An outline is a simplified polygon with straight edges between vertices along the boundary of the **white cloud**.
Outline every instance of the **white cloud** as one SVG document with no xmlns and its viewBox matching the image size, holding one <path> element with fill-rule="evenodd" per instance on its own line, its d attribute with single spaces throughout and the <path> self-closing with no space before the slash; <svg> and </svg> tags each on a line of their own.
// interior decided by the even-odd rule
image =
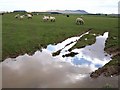
<svg viewBox="0 0 120 90">
<path fill-rule="evenodd" d="M 92 79 L 90 78 L 88 73 L 91 72 L 94 67 L 95 66 L 84 66 L 76 67 L 66 62 L 62 62 L 58 57 L 57 60 L 58 61 L 53 61 L 54 59 L 51 55 L 43 51 L 43 52 L 38 51 L 32 56 L 31 56 L 26 55 L 20 56 L 15 59 L 10 59 L 10 58 L 1 63 L 0 64 L 0 68 L 2 68 L 2 86 L 4 88 L 65 88 L 63 87 L 72 88 L 91 88 L 89 87 L 96 88 L 100 88 L 104 86 L 104 85 L 108 83 L 114 87 L 118 87 L 118 79 L 117 77 L 107 78 L 104 77 L 96 79 Z M 1 82 L 1 77 L 0 80 Z M 2 64 L 2 67 L 1 66 Z"/>
<path fill-rule="evenodd" d="M 118 9 L 117 11 L 118 1 L 120 0 L 89 0 L 91 1 L 87 0 L 5 0 L 3 1 L 4 0 L 0 1 L 0 8 L 3 10 L 12 10 L 12 11 L 16 9 L 24 9 L 28 11 L 32 11 L 47 10 L 53 10 L 60 9 L 58 10 L 73 9 L 80 9 L 85 10 L 92 13 L 99 13 L 97 12 L 104 13 L 117 13 Z"/>
<path fill-rule="evenodd" d="M 91 71 L 91 69 L 86 67 L 83 68 L 75 67 L 68 63 L 62 63 L 61 60 L 53 61 L 53 57 L 45 52 L 41 52 L 37 51 L 33 56 L 23 55 L 25 56 L 20 56 L 15 59 L 9 59 L 5 60 L 2 64 L 3 75 L 2 79 L 3 87 L 31 87 L 35 88 L 40 87 L 55 87 L 68 86 L 66 85 L 71 84 L 77 81 L 75 77 L 81 77 L 78 75 L 87 73 Z M 81 80 L 82 80 L 82 78 L 78 79 Z M 12 84 L 11 82 L 12 80 Z"/>
</svg>

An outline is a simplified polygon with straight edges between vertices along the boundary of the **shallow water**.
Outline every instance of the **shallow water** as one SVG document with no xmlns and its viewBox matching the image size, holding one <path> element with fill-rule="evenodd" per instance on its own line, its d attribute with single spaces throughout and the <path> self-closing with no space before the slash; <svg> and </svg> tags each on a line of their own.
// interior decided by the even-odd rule
<svg viewBox="0 0 120 90">
<path fill-rule="evenodd" d="M 70 38 L 56 45 L 47 45 L 49 46 L 45 49 L 42 49 L 42 52 L 38 51 L 36 51 L 34 55 L 30 56 L 26 54 L 22 56 L 18 56 L 17 58 L 9 58 L 0 63 L 0 69 L 2 66 L 2 87 L 7 88 L 42 88 L 40 87 L 46 88 L 55 87 L 60 88 L 64 87 L 88 88 L 92 87 L 93 88 L 100 88 L 104 86 L 104 85 L 108 83 L 109 84 L 113 86 L 111 87 L 118 87 L 118 77 L 111 77 L 107 78 L 103 77 L 99 77 L 98 79 L 91 79 L 89 76 L 90 73 L 95 70 L 99 67 L 101 67 L 105 64 L 111 60 L 111 56 L 104 51 L 105 43 L 105 42 L 108 37 L 108 32 L 105 32 L 104 35 L 97 36 L 96 38 L 96 42 L 93 44 L 89 46 L 84 47 L 86 48 L 76 49 L 75 49 L 70 52 L 77 52 L 78 54 L 73 57 L 63 57 L 61 56 L 69 53 L 71 53 L 67 50 L 74 46 L 81 37 L 87 34 L 89 34 L 89 32 L 86 33 L 81 35 L 82 36 L 74 37 Z M 56 56 L 52 56 L 52 53 L 61 50 L 60 54 Z"/>
<path fill-rule="evenodd" d="M 75 49 L 70 52 L 68 50 L 74 46 L 81 37 L 87 34 L 89 34 L 89 32 L 86 33 L 78 37 L 73 37 L 66 40 L 61 43 L 60 43 L 56 45 L 49 45 L 47 46 L 47 50 L 51 53 L 56 52 L 60 50 L 61 50 L 60 54 L 56 57 L 59 57 L 64 58 L 65 61 L 69 61 L 71 64 L 80 65 L 86 64 L 87 65 L 92 65 L 96 67 L 94 68 L 98 68 L 101 67 L 107 63 L 111 60 L 111 56 L 104 51 L 105 45 L 105 41 L 107 40 L 108 36 L 108 32 L 105 32 L 103 36 L 101 35 L 96 37 L 96 42 L 94 44 L 84 47 L 86 48 Z M 73 57 L 61 57 L 64 55 L 71 53 L 71 52 L 78 53 L 78 54 Z"/>
</svg>

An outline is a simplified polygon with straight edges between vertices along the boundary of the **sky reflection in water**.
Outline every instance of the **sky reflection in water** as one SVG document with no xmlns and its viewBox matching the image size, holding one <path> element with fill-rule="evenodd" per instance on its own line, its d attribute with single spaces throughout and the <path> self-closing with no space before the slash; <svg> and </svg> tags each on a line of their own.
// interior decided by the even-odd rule
<svg viewBox="0 0 120 90">
<path fill-rule="evenodd" d="M 73 57 L 61 57 L 64 55 L 69 53 L 71 53 L 67 50 L 74 46 L 81 37 L 87 34 L 89 34 L 89 32 L 82 34 L 81 36 L 75 37 L 70 38 L 56 45 L 48 45 L 46 49 L 42 49 L 42 53 L 41 51 L 36 51 L 35 54 L 31 55 L 31 56 L 27 54 L 13 58 L 9 58 L 4 61 L 1 63 L 0 64 L 0 68 L 2 68 L 2 81 L 2 87 L 7 88 L 48 88 L 52 87 L 63 88 L 65 87 L 70 88 L 68 87 L 75 88 L 93 88 L 97 87 L 101 88 L 102 87 L 107 83 L 109 83 L 113 85 L 113 87 L 118 87 L 117 82 L 118 84 L 117 77 L 108 78 L 102 77 L 95 79 L 94 80 L 89 77 L 89 73 L 90 73 L 98 68 L 102 66 L 111 60 L 111 56 L 106 53 L 105 53 L 104 49 L 105 45 L 105 42 L 108 37 L 108 32 L 106 32 L 102 35 L 96 37 L 96 42 L 93 44 L 89 46 L 84 47 L 86 48 L 76 49 L 75 49 L 70 52 L 77 52 L 78 54 Z M 60 54 L 56 56 L 52 56 L 52 53 L 61 50 Z"/>
</svg>

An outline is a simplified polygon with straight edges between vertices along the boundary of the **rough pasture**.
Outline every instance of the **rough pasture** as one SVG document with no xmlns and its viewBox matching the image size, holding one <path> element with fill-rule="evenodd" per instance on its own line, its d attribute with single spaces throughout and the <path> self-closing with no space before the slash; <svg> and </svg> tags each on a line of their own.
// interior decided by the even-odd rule
<svg viewBox="0 0 120 90">
<path fill-rule="evenodd" d="M 2 56 L 3 61 L 5 58 L 11 57 L 15 57 L 21 54 L 29 53 L 30 54 L 34 53 L 34 52 L 42 47 L 45 47 L 46 45 L 60 42 L 68 38 L 69 37 L 78 35 L 87 30 L 91 29 L 91 33 L 100 34 L 101 34 L 106 31 L 110 32 L 109 37 L 109 38 L 106 44 L 108 48 L 111 47 L 117 47 L 118 43 L 118 26 L 117 22 L 118 18 L 115 18 L 107 16 L 101 16 L 83 15 L 84 17 L 85 24 L 83 25 L 76 25 L 75 22 L 76 18 L 82 15 L 70 15 L 69 19 L 66 15 L 59 14 L 61 15 L 51 15 L 56 17 L 56 22 L 53 23 L 49 22 L 44 22 L 42 19 L 44 15 L 43 14 L 39 15 L 34 15 L 34 18 L 32 19 L 28 19 L 26 18 L 22 20 L 17 19 L 14 17 L 16 14 L 11 13 L 9 14 L 4 14 L 2 17 L 2 52 L 3 58 Z M 89 35 L 87 35 L 87 36 L 82 38 L 82 40 L 75 46 L 78 47 L 82 47 L 86 45 L 86 44 L 90 44 L 94 43 L 95 39 L 96 38 Z M 88 39 L 87 41 L 83 40 L 87 37 Z"/>
</svg>

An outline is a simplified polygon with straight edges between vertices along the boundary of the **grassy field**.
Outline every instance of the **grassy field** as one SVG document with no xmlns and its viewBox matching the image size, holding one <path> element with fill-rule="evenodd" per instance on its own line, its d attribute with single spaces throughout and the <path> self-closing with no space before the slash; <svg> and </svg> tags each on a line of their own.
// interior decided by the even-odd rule
<svg viewBox="0 0 120 90">
<path fill-rule="evenodd" d="M 4 14 L 2 17 L 2 60 L 9 57 L 15 57 L 21 54 L 25 54 L 26 53 L 30 54 L 35 52 L 37 50 L 42 48 L 40 47 L 46 47 L 46 45 L 60 42 L 72 36 L 80 35 L 82 33 L 90 29 L 91 29 L 91 33 L 102 34 L 107 31 L 108 33 L 109 31 L 109 37 L 107 41 L 106 46 L 108 48 L 114 48 L 118 46 L 118 18 L 107 16 L 103 16 L 87 15 L 83 15 L 84 21 L 85 19 L 85 24 L 83 25 L 76 25 L 75 23 L 75 19 L 81 15 L 70 15 L 70 17 L 66 17 L 65 15 L 51 15 L 56 17 L 56 22 L 43 22 L 42 19 L 43 15 L 35 15 L 34 14 L 33 19 L 29 19 L 25 18 L 26 19 L 21 20 L 14 18 L 15 14 L 11 13 L 13 14 Z M 84 37 L 83 37 L 81 41 L 75 46 L 78 47 L 82 47 L 88 44 L 93 44 L 94 40 L 95 42 L 95 37 L 93 37 L 89 35 L 88 35 Z M 86 37 L 88 37 L 88 41 L 82 40 Z"/>
</svg>

